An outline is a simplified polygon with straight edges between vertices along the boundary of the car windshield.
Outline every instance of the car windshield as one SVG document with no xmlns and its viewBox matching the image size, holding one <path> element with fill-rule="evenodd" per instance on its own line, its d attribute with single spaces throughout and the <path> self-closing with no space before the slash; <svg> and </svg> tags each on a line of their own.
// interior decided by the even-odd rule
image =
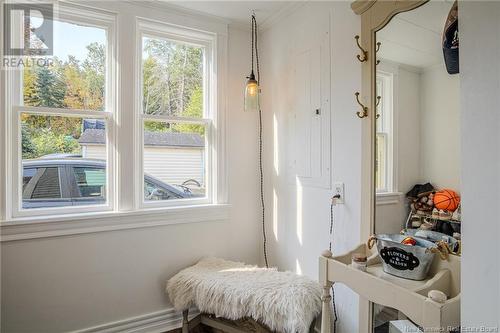
<svg viewBox="0 0 500 333">
<path fill-rule="evenodd" d="M 183 197 L 179 194 L 175 193 L 165 188 L 163 188 L 146 179 L 145 178 L 144 185 L 144 197 L 145 201 L 158 200 L 163 200 L 178 199 Z"/>
</svg>

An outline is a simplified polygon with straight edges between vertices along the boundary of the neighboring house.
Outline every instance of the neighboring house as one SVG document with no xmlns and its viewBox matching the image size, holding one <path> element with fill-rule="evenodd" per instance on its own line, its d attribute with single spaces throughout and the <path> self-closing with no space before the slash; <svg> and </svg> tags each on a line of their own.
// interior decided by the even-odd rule
<svg viewBox="0 0 500 333">
<path fill-rule="evenodd" d="M 181 184 L 190 179 L 194 179 L 204 186 L 204 139 L 201 135 L 193 133 L 145 132 L 144 138 L 145 142 L 144 155 L 144 171 L 152 176 L 170 184 Z M 105 133 L 105 129 L 86 128 L 80 137 L 79 142 L 82 147 L 82 157 L 87 158 L 106 159 Z"/>
</svg>

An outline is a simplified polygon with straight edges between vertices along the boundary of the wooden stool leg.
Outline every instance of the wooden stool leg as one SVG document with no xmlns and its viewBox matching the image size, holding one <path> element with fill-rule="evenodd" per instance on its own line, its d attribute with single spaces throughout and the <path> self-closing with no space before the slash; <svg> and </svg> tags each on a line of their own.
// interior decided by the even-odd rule
<svg viewBox="0 0 500 333">
<path fill-rule="evenodd" d="M 332 322 L 331 313 L 331 305 L 330 307 L 331 299 L 330 289 L 331 287 L 331 283 L 327 281 L 325 286 L 323 286 L 322 307 L 321 331 L 321 333 L 331 333 L 331 326 Z"/>
<path fill-rule="evenodd" d="M 183 311 L 183 318 L 182 333 L 189 333 L 189 323 L 188 318 L 189 310 L 187 309 Z"/>
</svg>

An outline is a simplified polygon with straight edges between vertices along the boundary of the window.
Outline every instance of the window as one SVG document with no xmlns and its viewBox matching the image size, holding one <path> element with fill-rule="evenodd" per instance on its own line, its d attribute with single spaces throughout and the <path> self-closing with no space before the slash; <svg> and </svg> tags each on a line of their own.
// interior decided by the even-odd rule
<svg viewBox="0 0 500 333">
<path fill-rule="evenodd" d="M 142 132 L 142 142 L 139 148 L 142 153 L 141 178 L 144 182 L 144 196 L 140 198 L 144 206 L 173 204 L 211 201 L 210 185 L 212 172 L 210 149 L 213 142 L 211 134 L 213 125 L 213 114 L 210 103 L 211 83 L 211 65 L 213 36 L 187 30 L 183 32 L 169 26 L 140 22 L 141 36 L 140 45 L 142 89 L 140 95 L 141 105 L 139 119 L 139 125 Z M 147 179 L 152 179 L 156 185 L 152 186 Z"/>
<path fill-rule="evenodd" d="M 52 20 L 53 28 L 53 54 L 50 62 L 35 66 L 28 63 L 7 72 L 8 88 L 8 118 L 11 122 L 12 166 L 12 216 L 59 214 L 68 212 L 107 210 L 112 209 L 109 190 L 112 185 L 105 174 L 112 171 L 106 168 L 112 157 L 109 147 L 109 130 L 113 128 L 115 114 L 112 89 L 112 36 L 114 19 L 95 12 L 72 7 L 68 5 L 61 5 L 56 19 Z M 86 159 L 82 144 L 82 140 L 93 121 L 101 124 L 104 153 L 102 157 L 103 175 L 100 179 L 104 182 L 98 189 L 88 184 L 81 186 L 82 196 L 99 194 L 101 200 L 87 201 L 81 206 L 90 206 L 76 210 L 71 207 L 74 203 L 72 190 L 68 182 L 69 172 L 67 168 L 68 161 L 72 159 Z M 33 16 L 29 18 L 31 24 L 36 25 L 41 18 Z"/>
<path fill-rule="evenodd" d="M 379 193 L 394 192 L 393 183 L 394 172 L 393 169 L 393 108 L 393 74 L 382 71 L 377 71 L 377 76 L 376 80 L 377 86 L 377 96 L 381 97 L 377 110 L 377 115 L 376 151 L 375 176 L 376 190 Z"/>
<path fill-rule="evenodd" d="M 170 10 L 151 11 L 131 2 L 97 3 L 91 7 L 69 2 L 58 2 L 53 20 L 54 36 L 52 63 L 44 66 L 25 65 L 14 70 L 6 70 L 2 80 L 5 96 L 0 102 L 6 111 L 0 114 L 5 135 L 6 163 L 0 168 L 6 175 L 5 192 L 13 194 L 2 199 L 7 211 L 0 212 L 6 222 L 52 220 L 65 221 L 64 214 L 79 215 L 70 222 L 89 230 L 84 222 L 93 217 L 114 225 L 121 221 L 122 214 L 129 217 L 129 223 L 154 222 L 169 223 L 165 216 L 173 216 L 173 221 L 181 221 L 223 218 L 228 209 L 211 204 L 224 204 L 226 199 L 224 128 L 224 105 L 222 101 L 226 60 L 227 26 L 194 15 L 192 19 L 172 14 Z M 33 17 L 31 24 L 37 25 L 43 17 Z M 17 30 L 22 31 L 24 20 L 19 20 Z M 137 219 L 140 214 L 151 214 L 147 218 Z M 121 17 L 128 24 L 118 24 Z M 77 228 L 65 224 L 63 228 Z M 49 228 L 58 229 L 59 223 Z M 185 27 L 187 21 L 193 28 Z M 164 5 L 150 4 L 159 8 Z"/>
</svg>

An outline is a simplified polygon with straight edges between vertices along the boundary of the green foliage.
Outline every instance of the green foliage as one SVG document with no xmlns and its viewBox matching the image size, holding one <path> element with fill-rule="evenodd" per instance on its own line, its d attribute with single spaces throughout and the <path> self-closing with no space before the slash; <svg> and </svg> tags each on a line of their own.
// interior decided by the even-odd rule
<svg viewBox="0 0 500 333">
<path fill-rule="evenodd" d="M 92 43 L 87 46 L 88 54 L 86 59 L 83 64 L 83 77 L 85 84 L 85 102 L 84 109 L 100 110 L 104 109 L 105 78 L 105 49 L 104 45 L 96 43 Z"/>
<path fill-rule="evenodd" d="M 198 88 L 193 91 L 189 101 L 188 105 L 182 114 L 183 117 L 196 118 L 201 118 L 203 115 L 203 94 L 201 88 Z M 189 133 L 197 133 L 203 136 L 204 132 L 204 126 L 193 124 L 189 124 L 183 123 L 181 124 L 176 124 L 174 128 L 175 131 Z"/>
<path fill-rule="evenodd" d="M 64 67 L 64 76 L 66 84 L 66 94 L 64 100 L 64 104 L 69 107 L 75 109 L 83 109 L 85 105 L 86 95 L 86 89 L 85 84 L 82 78 L 83 74 L 78 60 L 74 57 L 70 56 L 68 61 Z"/>
<path fill-rule="evenodd" d="M 184 114 L 192 96 L 194 91 L 201 88 L 203 84 L 203 51 L 201 48 L 163 40 L 147 38 L 144 42 L 143 81 L 143 109 L 146 114 L 160 114 L 174 116 L 180 116 Z"/>
<path fill-rule="evenodd" d="M 54 66 L 50 67 L 25 68 L 23 74 L 23 86 L 24 104 L 28 106 L 39 106 L 61 108 L 104 110 L 105 72 L 105 45 L 94 43 L 87 46 L 88 53 L 86 58 L 82 63 L 73 56 L 69 56 L 67 61 L 62 61 L 54 57 Z M 62 117 L 22 114 L 23 130 L 22 136 L 23 158 L 33 158 L 52 153 L 74 153 L 80 150 L 77 139 L 81 135 L 82 119 L 75 117 Z"/>
<path fill-rule="evenodd" d="M 33 105 L 33 102 L 36 98 L 37 88 L 36 89 L 37 76 L 34 70 L 30 67 L 24 69 L 23 76 L 23 91 L 24 101 L 25 105 Z"/>
<path fill-rule="evenodd" d="M 36 151 L 36 157 L 54 153 L 80 153 L 80 146 L 77 140 L 71 136 L 62 134 L 57 134 L 50 130 L 45 129 L 33 137 L 33 143 L 35 147 Z"/>
<path fill-rule="evenodd" d="M 198 118 L 203 117 L 203 48 L 157 39 L 145 39 L 144 44 L 143 79 L 143 107 L 145 113 Z M 78 109 L 103 110 L 105 103 L 105 74 L 106 50 L 104 44 L 92 43 L 87 46 L 87 58 L 81 61 L 70 55 L 65 62 L 55 58 L 53 67 L 25 68 L 23 75 L 23 86 L 24 104 L 28 106 L 37 106 Z M 77 140 L 81 134 L 81 118 L 46 116 L 22 114 L 22 144 L 23 158 L 33 158 L 53 153 L 78 153 L 80 149 Z M 204 126 L 191 124 L 170 124 L 159 122 L 145 122 L 145 131 L 167 131 L 204 134 Z"/>
<path fill-rule="evenodd" d="M 33 100 L 27 102 L 33 106 L 52 107 L 59 108 L 64 107 L 64 97 L 66 93 L 66 87 L 58 72 L 59 72 L 57 67 L 55 72 L 46 67 L 37 67 L 36 74 L 37 78 L 34 85 L 34 89 Z"/>
<path fill-rule="evenodd" d="M 190 98 L 190 101 L 187 107 L 183 113 L 184 118 L 185 117 L 198 118 L 202 118 L 203 116 L 203 93 L 201 87 L 196 87 L 198 88 L 194 89 Z"/>
<path fill-rule="evenodd" d="M 92 43 L 87 46 L 88 53 L 86 58 L 82 63 L 73 56 L 69 56 L 67 61 L 62 61 L 54 57 L 53 67 L 38 67 L 34 70 L 30 68 L 24 68 L 24 86 L 23 88 L 25 105 L 80 109 L 100 110 L 104 110 L 105 76 L 105 46 L 97 43 Z"/>
<path fill-rule="evenodd" d="M 36 156 L 36 147 L 34 143 L 32 141 L 31 134 L 27 126 L 23 124 L 21 128 L 22 140 L 22 153 L 23 159 L 35 158 Z"/>
<path fill-rule="evenodd" d="M 169 123 L 160 122 L 152 121 L 145 121 L 144 123 L 144 127 L 145 131 L 154 132 L 165 132 L 169 131 L 171 127 Z"/>
</svg>

